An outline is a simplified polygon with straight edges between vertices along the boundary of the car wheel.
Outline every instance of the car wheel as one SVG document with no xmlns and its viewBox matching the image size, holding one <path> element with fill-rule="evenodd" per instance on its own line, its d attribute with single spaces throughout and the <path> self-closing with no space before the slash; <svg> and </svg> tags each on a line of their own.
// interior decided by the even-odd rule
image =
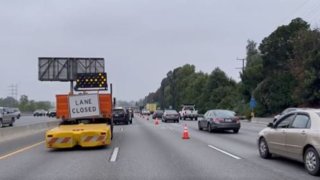
<svg viewBox="0 0 320 180">
<path fill-rule="evenodd" d="M 198 123 L 198 128 L 200 131 L 204 129 L 200 126 L 200 123 Z"/>
<path fill-rule="evenodd" d="M 259 141 L 259 153 L 262 158 L 267 159 L 271 158 L 272 155 L 269 151 L 269 150 L 266 140 L 263 138 L 262 137 Z"/>
<path fill-rule="evenodd" d="M 196 122 L 198 119 L 196 116 L 195 118 Z"/>
<path fill-rule="evenodd" d="M 207 129 L 209 133 L 212 133 L 213 132 L 211 124 L 209 122 Z"/>
<path fill-rule="evenodd" d="M 239 131 L 239 129 L 233 129 L 234 134 L 235 133 L 238 133 Z"/>
<path fill-rule="evenodd" d="M 175 121 L 178 123 L 179 123 L 179 120 Z"/>
<path fill-rule="evenodd" d="M 319 156 L 319 155 L 315 149 L 311 147 L 307 149 L 304 154 L 304 161 L 305 167 L 309 174 L 313 175 L 315 176 L 320 174 Z"/>
<path fill-rule="evenodd" d="M 186 117 L 183 117 L 183 120 L 186 120 Z"/>
</svg>

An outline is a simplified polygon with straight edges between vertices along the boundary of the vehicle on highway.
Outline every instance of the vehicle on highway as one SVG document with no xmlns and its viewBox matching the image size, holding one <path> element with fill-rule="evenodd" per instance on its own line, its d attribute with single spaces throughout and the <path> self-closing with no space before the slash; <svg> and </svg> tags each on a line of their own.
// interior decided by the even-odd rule
<svg viewBox="0 0 320 180">
<path fill-rule="evenodd" d="M 238 133 L 241 126 L 240 121 L 240 120 L 237 116 L 236 117 L 234 112 L 229 110 L 223 110 L 218 109 L 214 110 L 209 110 L 205 113 L 203 118 L 198 120 L 198 129 L 201 130 L 205 129 L 209 131 L 207 132 L 212 132 L 216 130 L 233 130 L 234 133 Z"/>
<path fill-rule="evenodd" d="M 21 113 L 19 109 L 20 108 L 8 108 L 8 112 L 14 115 L 16 119 L 20 119 L 21 115 Z"/>
<path fill-rule="evenodd" d="M 266 159 L 271 158 L 273 154 L 279 155 L 288 158 L 299 161 L 304 163 L 306 170 L 312 175 L 320 175 L 320 161 L 319 157 L 320 151 L 320 110 L 312 109 L 308 109 L 306 110 L 299 110 L 288 113 L 283 116 L 278 120 L 274 123 L 269 123 L 267 128 L 263 129 L 259 134 L 258 143 L 258 147 L 259 153 L 261 157 Z"/>
<path fill-rule="evenodd" d="M 77 94 L 73 93 L 56 95 L 56 117 L 62 120 L 61 124 L 57 127 L 47 131 L 45 136 L 45 140 L 47 148 L 53 148 L 57 149 L 68 148 L 72 148 L 76 146 L 85 147 L 101 147 L 110 145 L 113 138 L 113 127 L 112 108 L 115 104 L 116 100 L 112 96 L 112 91 L 108 92 L 102 92 L 107 89 L 105 88 L 95 93 L 87 93 L 85 92 Z M 79 88 L 83 91 L 90 90 L 96 88 L 102 88 L 101 84 L 105 84 L 106 88 L 106 73 L 82 73 L 77 75 L 77 83 L 75 89 Z M 86 84 L 89 78 L 97 79 L 97 84 Z"/>
<path fill-rule="evenodd" d="M 130 116 L 129 115 L 130 119 L 134 118 L 134 112 L 132 108 L 128 108 L 127 110 Z"/>
<path fill-rule="evenodd" d="M 164 113 L 164 111 L 162 110 L 157 110 L 153 113 L 152 118 L 154 119 L 158 118 L 161 119 Z"/>
<path fill-rule="evenodd" d="M 279 114 L 275 116 L 274 115 L 274 119 L 273 122 L 274 122 L 280 118 L 282 116 L 290 112 L 298 110 L 300 108 L 293 107 L 289 107 L 291 108 L 287 108 L 284 110 Z"/>
<path fill-rule="evenodd" d="M 141 115 L 145 115 L 149 116 L 151 114 L 149 110 L 145 109 L 144 109 L 141 111 Z"/>
<path fill-rule="evenodd" d="M 183 106 L 182 104 L 182 109 L 183 110 L 179 111 L 180 117 L 181 119 L 186 120 L 188 118 L 192 119 L 191 120 L 195 119 L 196 121 L 198 118 L 198 112 L 195 108 L 195 105 L 191 104 L 184 104 Z"/>
<path fill-rule="evenodd" d="M 132 124 L 132 118 L 130 118 L 130 116 L 127 110 L 121 107 L 117 107 L 115 108 L 114 108 L 112 112 L 113 122 L 116 124 Z"/>
<path fill-rule="evenodd" d="M 8 111 L 8 108 L 2 107 L 0 107 L 0 128 L 2 128 L 2 127 L 7 125 L 9 126 L 13 126 L 14 122 L 15 122 L 15 118 L 16 116 Z"/>
<path fill-rule="evenodd" d="M 52 109 L 47 112 L 47 116 L 52 118 L 55 117 L 56 117 L 56 110 L 54 109 Z"/>
<path fill-rule="evenodd" d="M 166 122 L 171 121 L 179 123 L 179 113 L 175 110 L 173 110 L 169 109 L 171 110 L 165 110 L 162 117 L 162 122 Z"/>
<path fill-rule="evenodd" d="M 42 116 L 46 116 L 47 112 L 46 110 L 42 109 L 37 109 L 39 110 L 35 110 L 33 113 L 33 116 L 36 117 Z"/>
</svg>

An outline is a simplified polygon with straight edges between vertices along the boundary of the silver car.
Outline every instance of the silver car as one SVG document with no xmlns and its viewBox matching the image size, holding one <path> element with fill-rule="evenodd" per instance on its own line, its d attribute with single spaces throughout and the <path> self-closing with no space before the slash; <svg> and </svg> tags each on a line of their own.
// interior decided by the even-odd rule
<svg viewBox="0 0 320 180">
<path fill-rule="evenodd" d="M 307 171 L 312 175 L 320 175 L 320 164 L 319 160 L 320 146 L 320 110 L 312 109 L 307 110 L 299 110 L 292 112 L 286 114 L 279 119 L 273 123 L 268 124 L 268 128 L 266 128 L 259 133 L 258 144 L 259 153 L 261 157 L 266 159 L 271 158 L 273 154 L 279 155 L 285 157 L 302 162 L 303 162 Z"/>
<path fill-rule="evenodd" d="M 14 115 L 8 111 L 8 108 L 2 107 L 0 107 L 0 128 L 1 128 L 6 125 L 13 126 L 13 125 L 15 121 L 15 115 Z"/>
</svg>

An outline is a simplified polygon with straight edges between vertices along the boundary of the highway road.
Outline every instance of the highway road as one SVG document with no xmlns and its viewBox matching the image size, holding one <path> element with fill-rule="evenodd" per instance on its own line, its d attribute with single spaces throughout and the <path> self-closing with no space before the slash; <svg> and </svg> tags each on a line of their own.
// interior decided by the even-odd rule
<svg viewBox="0 0 320 180">
<path fill-rule="evenodd" d="M 136 116 L 132 125 L 121 125 L 115 127 L 115 133 L 113 142 L 111 146 L 103 148 L 85 149 L 77 148 L 69 150 L 50 150 L 46 149 L 43 142 L 44 134 L 40 133 L 12 141 L 0 143 L 0 179 L 9 180 L 23 179 L 32 180 L 88 179 L 93 180 L 107 179 L 114 180 L 126 179 L 131 180 L 156 179 L 178 179 L 185 180 L 212 179 L 277 180 L 289 179 L 298 180 L 319 179 L 308 174 L 304 169 L 303 164 L 282 158 L 276 157 L 270 160 L 261 159 L 258 154 L 256 142 L 257 133 L 266 126 L 265 125 L 246 122 L 242 122 L 242 127 L 237 135 L 230 132 L 211 133 L 197 130 L 197 121 L 180 121 L 180 123 L 162 123 L 155 125 L 152 119 L 148 120 Z M 191 139 L 185 141 L 181 138 L 184 124 L 187 124 Z"/>
<path fill-rule="evenodd" d="M 20 119 L 16 119 L 16 120 L 13 126 L 23 126 L 33 124 L 44 122 L 56 121 L 55 120 L 57 119 L 55 118 L 50 118 L 46 116 L 36 117 L 34 117 L 31 115 L 27 116 L 21 116 Z"/>
</svg>

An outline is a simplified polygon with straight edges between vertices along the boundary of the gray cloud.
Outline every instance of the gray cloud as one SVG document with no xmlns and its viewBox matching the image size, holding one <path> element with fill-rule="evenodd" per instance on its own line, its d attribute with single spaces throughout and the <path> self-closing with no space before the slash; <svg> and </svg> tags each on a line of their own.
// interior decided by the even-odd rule
<svg viewBox="0 0 320 180">
<path fill-rule="evenodd" d="M 232 77 L 237 80 L 240 72 L 234 68 L 241 66 L 240 62 L 235 61 L 236 57 L 244 57 L 247 38 L 259 42 L 274 30 L 279 25 L 287 23 L 296 16 L 301 16 L 315 25 L 319 21 L 315 20 L 317 11 L 313 9 L 319 5 L 319 1 L 285 0 L 268 0 L 263 1 L 249 0 L 240 1 L 222 0 L 100 0 L 31 0 L 27 1 L 17 0 L 5 0 L 0 2 L 0 74 L 2 81 L 0 88 L 0 98 L 9 95 L 8 86 L 12 84 L 19 84 L 19 94 L 28 94 L 32 99 L 43 100 L 54 100 L 54 94 L 68 92 L 69 84 L 65 83 L 38 82 L 37 58 L 41 56 L 51 56 L 104 57 L 106 61 L 106 69 L 109 76 L 109 82 L 113 82 L 116 96 L 120 99 L 131 100 L 136 100 L 159 87 L 161 80 L 169 70 L 187 63 L 195 64 L 198 70 L 209 72 L 218 66 Z"/>
</svg>

